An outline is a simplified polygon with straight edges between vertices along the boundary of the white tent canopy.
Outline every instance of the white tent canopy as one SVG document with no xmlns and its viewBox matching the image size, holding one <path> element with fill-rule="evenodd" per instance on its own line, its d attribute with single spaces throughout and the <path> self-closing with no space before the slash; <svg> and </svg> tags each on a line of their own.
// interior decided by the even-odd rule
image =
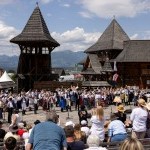
<svg viewBox="0 0 150 150">
<path fill-rule="evenodd" d="M 6 71 L 5 71 L 3 75 L 1 76 L 0 81 L 0 89 L 2 89 L 11 88 L 15 86 L 15 82 L 10 78 Z"/>
<path fill-rule="evenodd" d="M 1 77 L 0 80 L 0 82 L 14 82 L 9 76 L 6 71 L 5 71 Z"/>
</svg>

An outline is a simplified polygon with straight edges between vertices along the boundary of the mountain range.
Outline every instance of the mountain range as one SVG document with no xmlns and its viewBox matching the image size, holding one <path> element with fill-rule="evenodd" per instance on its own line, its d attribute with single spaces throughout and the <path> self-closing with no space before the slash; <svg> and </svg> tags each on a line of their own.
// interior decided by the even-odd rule
<svg viewBox="0 0 150 150">
<path fill-rule="evenodd" d="M 66 51 L 56 52 L 52 52 L 51 59 L 52 57 L 52 67 L 64 67 L 62 68 L 74 67 L 79 61 L 83 60 L 86 56 L 86 54 L 81 51 L 77 52 L 73 52 L 68 50 Z M 9 70 L 14 70 L 16 71 L 18 63 L 19 56 L 18 58 L 18 56 L 14 56 L 0 55 L 0 68 L 2 68 L 8 71 Z"/>
</svg>

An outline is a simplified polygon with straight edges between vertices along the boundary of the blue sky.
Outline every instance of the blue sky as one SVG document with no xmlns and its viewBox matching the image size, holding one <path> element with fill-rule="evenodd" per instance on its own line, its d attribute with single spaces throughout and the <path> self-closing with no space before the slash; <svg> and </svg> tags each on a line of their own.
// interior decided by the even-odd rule
<svg viewBox="0 0 150 150">
<path fill-rule="evenodd" d="M 61 45 L 59 48 L 55 49 L 55 51 L 62 51 L 66 50 L 79 51 L 83 51 L 97 41 L 101 34 L 110 23 L 114 16 L 120 24 L 131 39 L 150 39 L 150 0 L 0 0 L 0 55 L 4 54 L 9 55 L 18 55 L 20 51 L 18 47 L 14 44 L 9 43 L 9 40 L 21 32 L 30 16 L 36 6 L 36 2 L 38 1 L 41 10 L 48 27 L 51 34 Z"/>
</svg>

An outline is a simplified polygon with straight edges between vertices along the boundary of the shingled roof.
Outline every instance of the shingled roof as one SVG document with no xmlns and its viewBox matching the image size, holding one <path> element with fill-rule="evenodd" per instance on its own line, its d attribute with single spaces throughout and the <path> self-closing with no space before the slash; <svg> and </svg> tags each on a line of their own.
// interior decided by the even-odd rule
<svg viewBox="0 0 150 150">
<path fill-rule="evenodd" d="M 124 42 L 124 50 L 119 54 L 115 60 L 115 61 L 120 62 L 150 62 L 150 40 L 132 40 Z"/>
<path fill-rule="evenodd" d="M 85 53 L 90 53 L 99 51 L 108 50 L 122 50 L 123 48 L 123 42 L 129 40 L 130 40 L 128 36 L 124 31 L 117 21 L 114 19 L 113 19 L 109 26 L 108 26 L 104 32 L 100 37 L 97 42 L 86 50 L 85 49 Z"/>
<path fill-rule="evenodd" d="M 99 59 L 97 55 L 95 54 L 89 54 L 88 57 L 89 55 L 90 62 L 93 69 L 96 73 L 101 74 L 102 69 L 101 62 L 100 64 Z"/>
<path fill-rule="evenodd" d="M 46 24 L 39 7 L 38 5 L 34 10 L 27 23 L 22 32 L 22 33 L 10 40 L 10 42 L 18 44 L 24 43 L 25 44 L 32 44 L 37 43 L 35 44 L 39 43 L 38 44 L 42 43 L 42 46 L 51 46 L 56 47 L 60 45 L 57 41 L 52 38 Z"/>
</svg>

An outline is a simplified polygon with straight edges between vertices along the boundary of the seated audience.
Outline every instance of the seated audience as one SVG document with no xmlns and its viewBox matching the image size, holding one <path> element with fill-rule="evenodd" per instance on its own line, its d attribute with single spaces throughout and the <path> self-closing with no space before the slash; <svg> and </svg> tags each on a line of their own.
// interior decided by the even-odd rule
<svg viewBox="0 0 150 150">
<path fill-rule="evenodd" d="M 7 132 L 4 138 L 4 142 L 8 137 L 13 137 L 18 141 L 20 141 L 20 136 L 18 134 L 17 136 L 18 126 L 14 125 L 9 127 L 9 132 Z"/>
<path fill-rule="evenodd" d="M 19 128 L 17 132 L 17 133 L 21 138 L 24 132 L 25 132 L 24 125 L 23 123 L 18 123 L 18 128 Z"/>
<path fill-rule="evenodd" d="M 86 136 L 88 137 L 90 133 L 90 130 L 88 126 L 87 128 L 87 121 L 86 120 L 82 120 L 81 123 L 81 131 L 85 132 Z"/>
<path fill-rule="evenodd" d="M 25 142 L 25 147 L 27 144 L 30 136 L 29 131 L 32 127 L 31 125 L 27 125 L 26 128 L 25 132 L 23 133 L 22 138 L 23 138 Z"/>
<path fill-rule="evenodd" d="M 42 123 L 38 120 L 37 120 L 34 122 L 34 126 L 40 123 Z M 33 127 L 29 129 L 29 137 L 31 133 L 33 128 L 35 127 Z"/>
<path fill-rule="evenodd" d="M 89 147 L 89 148 L 85 150 L 107 150 L 107 149 L 99 146 L 100 144 L 100 140 L 98 136 L 96 135 L 89 135 L 88 140 L 87 138 L 87 143 Z"/>
<path fill-rule="evenodd" d="M 145 107 L 146 105 L 146 103 L 144 99 L 139 99 L 138 102 L 138 107 L 134 109 L 133 110 L 131 114 L 130 119 L 132 122 L 133 127 L 131 128 L 133 129 L 132 132 L 132 137 L 134 138 L 143 139 L 145 137 L 146 131 L 146 125 L 148 113 Z"/>
<path fill-rule="evenodd" d="M 83 141 L 75 141 L 74 130 L 75 129 L 71 126 L 66 126 L 64 129 L 66 136 L 67 143 L 68 147 L 67 150 L 83 150 L 87 147 L 85 146 Z"/>
<path fill-rule="evenodd" d="M 17 147 L 17 140 L 13 137 L 8 137 L 5 141 L 4 146 L 4 150 L 19 150 L 19 147 Z"/>
<path fill-rule="evenodd" d="M 77 141 L 83 141 L 84 143 L 85 145 L 86 143 L 86 136 L 85 132 L 81 131 L 81 126 L 78 124 L 77 123 L 74 127 L 74 133 L 76 142 Z"/>
<path fill-rule="evenodd" d="M 71 121 L 67 121 L 65 125 L 66 126 L 70 126 L 74 127 L 76 125 Z"/>
<path fill-rule="evenodd" d="M 63 129 L 57 125 L 58 121 L 58 116 L 55 111 L 50 111 L 52 112 L 47 112 L 46 117 L 46 121 L 38 124 L 33 128 L 30 136 L 29 141 L 26 147 L 26 150 L 30 150 L 33 149 L 38 150 L 36 149 L 43 150 L 48 150 L 46 149 L 54 150 L 66 149 L 67 147 L 66 139 L 65 134 Z"/>
<path fill-rule="evenodd" d="M 119 150 L 144 150 L 144 148 L 140 141 L 136 139 L 132 138 L 128 138 L 130 139 L 126 139 L 122 144 Z"/>
<path fill-rule="evenodd" d="M 108 137 L 108 142 L 111 141 L 111 142 L 116 141 L 122 141 L 126 139 L 127 137 L 127 133 L 125 127 L 125 126 L 122 121 L 118 120 L 117 119 L 116 115 L 115 114 L 111 114 L 111 121 L 108 127 L 108 133 L 109 139 Z"/>
</svg>

